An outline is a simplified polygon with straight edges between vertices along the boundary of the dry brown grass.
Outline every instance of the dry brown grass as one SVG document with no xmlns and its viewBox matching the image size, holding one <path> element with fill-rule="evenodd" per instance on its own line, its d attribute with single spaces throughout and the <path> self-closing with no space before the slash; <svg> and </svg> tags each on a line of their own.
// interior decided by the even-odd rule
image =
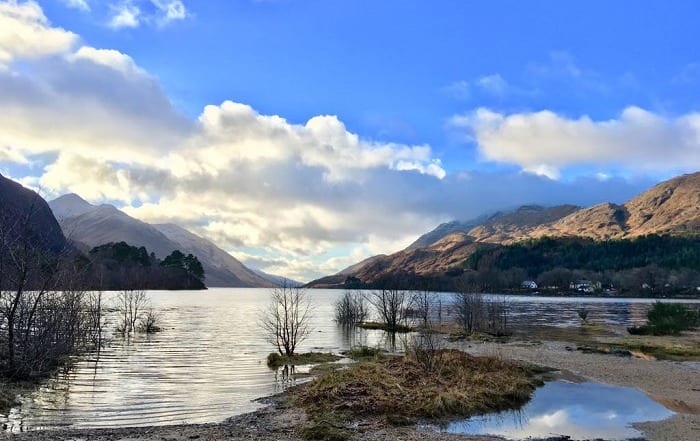
<svg viewBox="0 0 700 441">
<path fill-rule="evenodd" d="M 416 361 L 406 357 L 389 358 L 360 363 L 349 368 L 328 373 L 316 379 L 299 393 L 296 399 L 297 403 L 304 407 L 313 419 L 315 415 L 331 412 L 361 416 L 401 416 L 411 418 L 437 418 L 453 416 L 465 416 L 518 407 L 525 403 L 540 382 L 528 368 L 498 359 L 487 357 L 474 357 L 458 350 L 440 350 L 441 366 L 432 372 L 426 372 Z"/>
</svg>

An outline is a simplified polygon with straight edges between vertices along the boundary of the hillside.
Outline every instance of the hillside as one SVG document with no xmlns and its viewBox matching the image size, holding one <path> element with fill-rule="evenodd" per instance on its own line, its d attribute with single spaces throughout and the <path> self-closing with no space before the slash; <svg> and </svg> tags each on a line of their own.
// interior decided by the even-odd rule
<svg viewBox="0 0 700 441">
<path fill-rule="evenodd" d="M 91 289 L 204 289 L 201 271 L 188 271 L 202 267 L 193 255 L 182 256 L 187 266 L 177 261 L 178 255 L 170 256 L 165 265 L 145 248 L 132 246 L 125 243 L 111 243 L 87 250 L 89 246 L 78 242 L 71 244 L 66 238 L 48 203 L 39 195 L 15 182 L 0 176 L 0 276 L 0 283 L 3 289 L 34 289 L 38 287 L 56 289 L 70 288 Z M 79 214 L 78 218 L 108 210 L 108 206 L 95 207 L 91 212 L 87 210 L 86 203 L 78 198 L 68 198 L 62 206 L 64 215 L 68 209 Z M 73 226 L 80 229 L 82 224 L 78 223 Z"/>
<path fill-rule="evenodd" d="M 25 240 L 33 249 L 57 254 L 66 248 L 66 240 L 46 201 L 35 192 L 24 187 L 20 184 L 0 175 L 0 244 L 6 253 L 8 247 L 17 245 Z"/>
<path fill-rule="evenodd" d="M 211 242 L 177 225 L 171 224 L 158 224 L 152 225 L 170 240 L 178 245 L 181 251 L 194 254 L 202 261 L 205 271 L 207 285 L 211 287 L 272 287 L 277 285 L 257 274 L 228 253 Z"/>
<path fill-rule="evenodd" d="M 482 217 L 466 222 L 453 222 L 442 224 L 432 231 L 423 235 L 406 249 L 387 256 L 377 256 L 353 271 L 345 273 L 342 278 L 337 275 L 311 282 L 309 286 L 318 286 L 322 282 L 327 286 L 332 286 L 332 282 L 341 283 L 348 277 L 354 277 L 366 284 L 389 278 L 413 276 L 434 278 L 460 272 L 466 260 L 477 251 L 543 237 L 566 238 L 586 238 L 595 240 L 628 239 L 653 234 L 659 235 L 696 236 L 700 234 L 700 172 L 677 177 L 659 184 L 621 205 L 605 203 L 585 208 L 568 205 L 551 207 L 523 206 L 515 210 Z"/>
<path fill-rule="evenodd" d="M 71 240 L 91 248 L 108 243 L 125 242 L 133 246 L 144 247 L 161 259 L 177 249 L 185 253 L 191 253 L 199 258 L 204 268 L 207 287 L 268 287 L 275 286 L 270 281 L 256 274 L 228 253 L 209 241 L 173 224 L 150 225 L 130 216 L 111 205 L 104 204 L 98 206 L 91 204 L 74 194 L 68 194 L 51 201 L 49 205 L 56 215 L 65 234 Z"/>
</svg>

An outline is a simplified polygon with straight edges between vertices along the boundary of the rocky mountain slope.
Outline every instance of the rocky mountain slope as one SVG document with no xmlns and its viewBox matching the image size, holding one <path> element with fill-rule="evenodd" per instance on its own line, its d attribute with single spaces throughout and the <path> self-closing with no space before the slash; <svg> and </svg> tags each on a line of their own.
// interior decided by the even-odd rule
<svg viewBox="0 0 700 441">
<path fill-rule="evenodd" d="M 64 233 L 69 239 L 86 245 L 90 248 L 107 243 L 123 241 L 134 246 L 144 246 L 162 259 L 176 249 L 197 256 L 204 267 L 207 287 L 269 287 L 273 285 L 270 281 L 256 274 L 232 256 L 209 241 L 173 224 L 151 225 L 130 216 L 111 205 L 105 204 L 97 206 L 91 204 L 74 194 L 68 194 L 53 200 L 49 204 L 59 222 Z"/>
<path fill-rule="evenodd" d="M 659 184 L 621 205 L 606 203 L 586 208 L 564 205 L 546 208 L 538 206 L 524 206 L 509 212 L 501 212 L 466 222 L 453 222 L 442 224 L 432 231 L 422 236 L 406 249 L 388 256 L 376 256 L 348 271 L 311 282 L 309 286 L 340 286 L 350 275 L 367 284 L 387 276 L 412 274 L 423 276 L 435 276 L 444 274 L 460 264 L 479 248 L 510 244 L 527 239 L 543 237 L 585 237 L 597 240 L 630 238 L 649 234 L 672 235 L 700 235 L 700 172 L 677 177 Z"/>
<path fill-rule="evenodd" d="M 247 267 L 228 253 L 211 242 L 177 225 L 171 223 L 167 224 L 158 224 L 152 225 L 170 240 L 178 244 L 180 250 L 186 253 L 191 253 L 198 257 L 203 264 L 205 270 L 207 285 L 213 287 L 235 286 L 240 287 L 272 287 L 277 285 L 266 278 L 261 276 L 251 269 Z"/>
<path fill-rule="evenodd" d="M 20 241 L 26 240 L 29 245 L 36 249 L 56 253 L 62 251 L 66 246 L 66 240 L 50 208 L 41 196 L 17 183 L 0 175 L 0 245 L 4 247 L 18 245 Z"/>
</svg>

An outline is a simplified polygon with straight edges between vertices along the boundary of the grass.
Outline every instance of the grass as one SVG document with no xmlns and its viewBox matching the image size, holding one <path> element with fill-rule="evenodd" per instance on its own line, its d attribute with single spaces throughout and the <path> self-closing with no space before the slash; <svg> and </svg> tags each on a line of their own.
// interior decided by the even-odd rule
<svg viewBox="0 0 700 441">
<path fill-rule="evenodd" d="M 383 353 L 382 349 L 365 346 L 352 346 L 349 350 L 342 352 L 343 355 L 354 360 L 359 361 L 367 361 L 379 357 Z"/>
<path fill-rule="evenodd" d="M 388 419 L 400 421 L 457 416 L 466 416 L 520 407 L 529 400 L 532 392 L 541 382 L 528 368 L 495 358 L 487 357 L 474 357 L 458 350 L 440 350 L 441 363 L 438 368 L 431 372 L 424 371 L 415 360 L 408 357 L 390 357 L 361 362 L 348 368 L 327 373 L 313 380 L 309 386 L 298 392 L 296 403 L 304 408 L 313 421 L 318 422 L 320 416 L 330 412 L 339 419 L 338 415 L 349 418 L 353 416 L 383 416 Z"/>
<path fill-rule="evenodd" d="M 385 323 L 375 322 L 359 322 L 356 326 L 360 328 L 371 330 L 383 330 L 389 332 L 389 328 Z M 398 333 L 407 333 L 413 330 L 410 326 L 399 325 L 394 331 Z"/>
<path fill-rule="evenodd" d="M 604 341 L 593 346 L 606 352 L 615 351 L 629 351 L 632 355 L 639 354 L 647 355 L 657 359 L 679 361 L 700 361 L 700 334 L 696 333 L 687 333 L 680 336 L 631 336 L 623 338 L 611 339 Z"/>
<path fill-rule="evenodd" d="M 298 365 L 303 365 L 334 362 L 340 360 L 342 357 L 330 353 L 308 352 L 309 353 L 296 354 L 292 356 L 281 355 L 277 353 L 270 353 L 267 358 L 267 364 L 272 370 L 282 366 L 287 365 L 293 366 Z"/>
<path fill-rule="evenodd" d="M 510 335 L 496 335 L 487 333 L 477 332 L 468 333 L 461 329 L 451 333 L 448 338 L 451 341 L 466 341 L 485 342 L 506 343 L 510 341 Z"/>
</svg>

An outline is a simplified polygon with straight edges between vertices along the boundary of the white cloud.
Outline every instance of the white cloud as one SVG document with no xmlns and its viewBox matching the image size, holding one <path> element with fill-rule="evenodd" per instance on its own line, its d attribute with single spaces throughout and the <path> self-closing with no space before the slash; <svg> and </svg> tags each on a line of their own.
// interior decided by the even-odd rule
<svg viewBox="0 0 700 441">
<path fill-rule="evenodd" d="M 62 0 L 62 1 L 67 7 L 80 10 L 83 11 L 90 11 L 90 6 L 87 0 Z"/>
<path fill-rule="evenodd" d="M 58 53 L 62 53 L 70 49 L 77 40 L 77 35 L 60 28 L 52 27 L 38 4 L 32 1 L 20 3 L 12 1 L 0 3 L 0 69 L 17 59 L 35 59 Z"/>
<path fill-rule="evenodd" d="M 677 117 L 667 117 L 636 107 L 628 107 L 615 119 L 596 121 L 585 115 L 576 119 L 566 117 L 547 110 L 528 113 L 503 114 L 482 108 L 468 114 L 455 116 L 450 121 L 451 126 L 460 129 L 477 143 L 480 154 L 487 160 L 520 165 L 523 169 L 556 178 L 562 168 L 583 165 L 603 167 L 613 165 L 635 172 L 665 171 L 669 172 L 697 170 L 700 166 L 700 113 L 691 113 Z"/>
<path fill-rule="evenodd" d="M 127 0 L 120 3 L 110 5 L 110 9 L 112 10 L 112 15 L 108 24 L 112 29 L 135 28 L 140 25 L 141 15 L 141 9 L 130 1 Z"/>
<path fill-rule="evenodd" d="M 180 0 L 123 0 L 119 2 L 110 4 L 110 8 L 112 12 L 108 25 L 114 29 L 131 28 L 136 28 L 143 24 L 149 25 L 166 26 L 173 22 L 185 19 L 190 15 L 184 3 Z"/>
<path fill-rule="evenodd" d="M 132 58 L 116 50 L 101 49 L 97 49 L 87 46 L 82 46 L 71 58 L 74 60 L 88 60 L 96 64 L 103 65 L 118 71 L 126 75 L 146 75 L 146 73 L 136 65 Z"/>
<path fill-rule="evenodd" d="M 182 1 L 178 0 L 151 0 L 154 5 L 159 9 L 160 13 L 159 19 L 162 25 L 167 24 L 173 21 L 184 20 L 188 16 L 188 12 Z"/>
<path fill-rule="evenodd" d="M 490 75 L 484 76 L 478 79 L 477 83 L 480 88 L 489 93 L 496 96 L 503 96 L 507 94 L 508 88 L 508 84 L 503 78 L 500 74 L 492 74 Z"/>
</svg>

